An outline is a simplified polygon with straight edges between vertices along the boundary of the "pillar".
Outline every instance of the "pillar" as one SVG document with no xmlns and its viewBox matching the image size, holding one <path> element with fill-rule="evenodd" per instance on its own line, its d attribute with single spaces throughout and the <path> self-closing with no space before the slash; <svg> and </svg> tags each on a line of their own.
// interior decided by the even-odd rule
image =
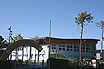
<svg viewBox="0 0 104 69">
<path fill-rule="evenodd" d="M 23 62 L 24 52 L 24 45 L 22 48 L 22 60 Z"/>
<path fill-rule="evenodd" d="M 17 47 L 16 50 L 16 57 L 15 55 L 16 58 L 15 59 L 17 60 Z"/>
<path fill-rule="evenodd" d="M 30 47 L 29 56 L 29 60 L 31 60 L 31 45 Z"/>
<path fill-rule="evenodd" d="M 39 50 L 38 53 L 38 57 L 37 62 L 39 62 Z"/>
<path fill-rule="evenodd" d="M 10 62 L 12 58 L 12 53 L 11 51 L 10 58 Z"/>
</svg>

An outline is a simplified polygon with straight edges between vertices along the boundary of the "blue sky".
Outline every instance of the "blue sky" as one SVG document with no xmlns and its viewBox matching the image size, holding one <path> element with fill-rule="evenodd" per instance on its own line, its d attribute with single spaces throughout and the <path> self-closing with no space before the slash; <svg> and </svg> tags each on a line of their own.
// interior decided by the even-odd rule
<svg viewBox="0 0 104 69">
<path fill-rule="evenodd" d="M 14 36 L 19 33 L 21 33 L 24 38 L 32 38 L 36 36 L 41 36 L 41 37 L 50 35 L 49 34 L 49 24 L 50 18 L 52 21 L 52 37 L 67 38 L 80 38 L 80 29 L 75 22 L 75 16 L 76 18 L 81 11 L 88 11 L 86 12 L 91 13 L 94 18 L 93 21 L 95 21 L 87 26 L 84 26 L 83 38 L 94 38 L 101 39 L 101 28 L 97 27 L 96 26 L 95 22 L 101 22 L 99 21 L 104 20 L 104 10 L 103 6 L 104 0 L 0 0 L 0 34 L 6 39 L 8 39 L 8 35 L 9 31 L 8 30 L 9 26 L 12 26 L 13 33 L 13 37 Z M 100 41 L 97 46 L 97 49 L 100 49 Z"/>
</svg>

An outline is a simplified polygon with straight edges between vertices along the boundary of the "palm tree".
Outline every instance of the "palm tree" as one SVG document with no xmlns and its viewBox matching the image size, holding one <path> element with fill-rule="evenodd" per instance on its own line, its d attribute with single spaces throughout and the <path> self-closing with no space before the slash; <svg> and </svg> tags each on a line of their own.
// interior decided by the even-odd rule
<svg viewBox="0 0 104 69">
<path fill-rule="evenodd" d="M 93 18 L 89 12 L 88 15 L 86 10 L 85 12 L 81 12 L 81 14 L 78 14 L 78 17 L 75 17 L 75 23 L 76 23 L 81 26 L 81 34 L 80 47 L 80 59 L 82 62 L 82 54 L 81 50 L 82 44 L 82 40 L 83 28 L 84 24 L 85 26 L 88 25 L 88 23 L 94 22 L 92 20 Z M 86 23 L 87 21 L 87 24 Z"/>
</svg>

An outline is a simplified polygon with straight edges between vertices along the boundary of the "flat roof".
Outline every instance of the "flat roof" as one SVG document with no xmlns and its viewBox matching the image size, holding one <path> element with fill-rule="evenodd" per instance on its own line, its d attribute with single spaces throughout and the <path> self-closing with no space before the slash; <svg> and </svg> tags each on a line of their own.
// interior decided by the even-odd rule
<svg viewBox="0 0 104 69">
<path fill-rule="evenodd" d="M 80 39 L 68 39 L 56 38 L 51 37 L 51 43 L 54 44 L 67 44 L 76 43 L 80 43 Z M 91 39 L 87 38 L 89 39 L 85 38 L 87 39 L 83 39 L 81 40 L 85 43 L 95 43 L 98 44 L 96 43 L 101 40 L 97 39 Z M 49 43 L 49 37 L 45 37 L 47 38 L 40 38 L 40 40 L 43 40 L 47 43 Z"/>
<path fill-rule="evenodd" d="M 65 38 L 57 38 L 51 37 L 49 38 L 54 39 L 65 40 L 81 40 L 79 38 L 69 38 L 71 39 L 67 38 L 69 39 Z M 92 39 L 94 38 L 83 38 L 82 40 L 94 40 L 101 41 L 98 39 L 94 39 L 96 38 Z M 50 37 L 45 37 L 48 38 Z M 42 39 L 44 39 L 43 37 Z"/>
</svg>

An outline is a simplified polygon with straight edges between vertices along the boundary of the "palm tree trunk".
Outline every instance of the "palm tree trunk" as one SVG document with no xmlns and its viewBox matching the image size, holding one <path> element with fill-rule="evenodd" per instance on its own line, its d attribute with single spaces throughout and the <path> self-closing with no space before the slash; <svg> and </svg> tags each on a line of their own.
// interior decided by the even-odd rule
<svg viewBox="0 0 104 69">
<path fill-rule="evenodd" d="M 83 22 L 81 25 L 81 34 L 80 45 L 80 61 L 82 61 L 82 40 L 83 28 Z"/>
<path fill-rule="evenodd" d="M 102 23 L 102 29 L 101 27 L 102 31 L 101 42 L 101 56 L 102 58 L 102 53 L 103 41 L 103 25 L 104 23 Z"/>
</svg>

